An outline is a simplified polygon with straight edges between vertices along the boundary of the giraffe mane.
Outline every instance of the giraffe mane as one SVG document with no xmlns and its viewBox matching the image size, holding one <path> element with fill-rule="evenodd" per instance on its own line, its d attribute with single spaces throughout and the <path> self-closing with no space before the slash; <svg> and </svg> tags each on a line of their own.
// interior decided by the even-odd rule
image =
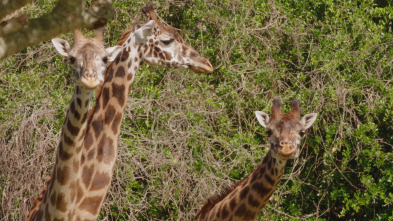
<svg viewBox="0 0 393 221">
<path fill-rule="evenodd" d="M 35 200 L 33 204 L 25 221 L 30 221 L 34 219 L 39 209 L 41 204 L 42 204 L 43 199 L 48 189 L 49 184 L 51 180 L 50 176 L 49 178 L 47 178 L 45 186 L 42 188 L 40 193 Z"/>
<path fill-rule="evenodd" d="M 204 218 L 209 211 L 217 204 L 220 202 L 236 189 L 236 188 L 242 184 L 247 180 L 249 176 L 255 169 L 255 168 L 242 180 L 241 180 L 234 184 L 232 184 L 226 187 L 226 188 L 215 195 L 207 199 L 207 200 L 203 206 L 197 214 L 196 217 L 197 218 L 199 217 Z"/>
<path fill-rule="evenodd" d="M 139 24 L 135 23 L 134 23 L 125 31 L 124 31 L 120 39 L 119 41 L 118 39 L 117 45 L 123 45 L 130 35 L 131 33 L 135 31 L 135 29 L 139 27 Z M 96 106 L 97 105 L 93 106 L 90 112 L 89 111 L 88 124 L 86 125 L 89 125 L 91 121 L 96 108 Z M 99 101 L 104 84 L 103 83 L 98 89 L 96 95 L 96 105 L 98 100 Z M 115 61 L 114 61 L 107 67 L 104 79 L 106 79 L 112 66 Z M 116 59 L 117 60 L 121 54 L 122 53 L 119 53 Z M 87 127 L 85 133 L 85 135 L 87 131 Z"/>
<path fill-rule="evenodd" d="M 118 40 L 117 45 L 121 45 L 120 46 L 124 44 L 124 43 L 128 38 L 131 33 L 135 31 L 136 28 L 139 28 L 139 24 L 137 23 L 133 23 L 128 29 L 123 32 L 121 37 L 119 41 Z"/>
</svg>

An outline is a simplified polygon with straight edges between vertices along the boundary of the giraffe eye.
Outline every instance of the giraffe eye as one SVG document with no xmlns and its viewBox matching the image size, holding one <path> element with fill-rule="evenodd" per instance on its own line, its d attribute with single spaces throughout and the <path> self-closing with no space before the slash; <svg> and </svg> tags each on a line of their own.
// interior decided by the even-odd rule
<svg viewBox="0 0 393 221">
<path fill-rule="evenodd" d="M 169 39 L 165 40 L 161 40 L 161 42 L 165 45 L 169 45 L 170 44 L 175 40 L 173 39 Z"/>
<path fill-rule="evenodd" d="M 299 137 L 303 137 L 305 135 L 305 131 L 300 131 L 299 135 L 301 136 Z"/>
<path fill-rule="evenodd" d="M 75 64 L 76 60 L 76 58 L 74 57 L 70 57 L 69 60 L 71 64 Z"/>
<path fill-rule="evenodd" d="M 272 135 L 272 131 L 270 130 L 268 130 L 266 131 L 268 136 L 270 137 Z"/>
<path fill-rule="evenodd" d="M 108 58 L 106 57 L 105 57 L 101 60 L 106 64 L 108 62 Z"/>
</svg>

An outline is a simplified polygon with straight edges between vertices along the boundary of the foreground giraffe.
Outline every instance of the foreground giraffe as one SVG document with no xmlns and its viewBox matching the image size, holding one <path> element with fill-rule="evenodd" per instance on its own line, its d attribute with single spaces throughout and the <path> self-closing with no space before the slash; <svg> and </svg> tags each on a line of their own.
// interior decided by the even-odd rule
<svg viewBox="0 0 393 221">
<path fill-rule="evenodd" d="M 298 100 L 294 100 L 290 103 L 292 108 L 289 113 L 285 114 L 281 112 L 281 108 L 282 102 L 278 99 L 274 99 L 270 119 L 268 114 L 258 111 L 254 112 L 260 124 L 265 127 L 268 134 L 271 148 L 262 161 L 247 177 L 217 196 L 210 198 L 198 213 L 196 217 L 196 221 L 226 221 L 224 220 L 238 221 L 255 220 L 258 214 L 267 203 L 270 197 L 276 188 L 284 172 L 284 168 L 287 160 L 297 158 L 300 152 L 299 148 L 300 140 L 304 134 L 305 130 L 309 128 L 314 122 L 317 116 L 316 113 L 307 114 L 300 120 L 300 109 Z"/>
<path fill-rule="evenodd" d="M 142 26 L 135 25 L 125 32 L 118 44 L 122 45 L 123 49 L 121 53 L 109 67 L 106 74 L 104 83 L 97 94 L 96 105 L 92 111 L 89 121 L 83 144 L 80 169 L 82 171 L 78 187 L 77 204 L 73 220 L 96 220 L 99 214 L 102 204 L 109 189 L 117 156 L 120 127 L 129 92 L 135 75 L 140 67 L 145 62 L 154 65 L 172 68 L 183 68 L 190 69 L 197 73 L 211 73 L 213 70 L 212 66 L 208 60 L 197 53 L 191 46 L 187 45 L 178 33 L 175 28 L 168 26 L 164 26 L 158 19 L 152 7 L 145 7 L 141 10 L 148 16 L 149 22 Z"/>
<path fill-rule="evenodd" d="M 50 182 L 47 187 L 43 190 L 42 195 L 37 198 L 35 203 L 26 220 L 67 220 L 72 213 L 76 200 L 76 182 L 79 175 L 79 167 L 81 151 L 82 139 L 86 128 L 90 99 L 94 89 L 103 84 L 106 67 L 108 61 L 113 61 L 121 50 L 121 46 L 117 46 L 105 49 L 103 41 L 104 33 L 104 28 L 98 30 L 95 38 L 87 38 L 82 35 L 79 30 L 74 30 L 74 43 L 72 48 L 66 40 L 58 39 L 52 39 L 52 43 L 60 54 L 68 58 L 71 65 L 74 71 L 74 79 L 75 89 L 63 126 L 59 144 L 56 153 L 56 160 Z"/>
</svg>

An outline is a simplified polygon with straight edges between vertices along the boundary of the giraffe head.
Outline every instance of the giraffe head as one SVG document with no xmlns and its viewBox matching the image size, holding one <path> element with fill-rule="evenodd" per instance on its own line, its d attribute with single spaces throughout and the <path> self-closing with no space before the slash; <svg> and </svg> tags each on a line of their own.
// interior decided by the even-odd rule
<svg viewBox="0 0 393 221">
<path fill-rule="evenodd" d="M 268 114 L 260 111 L 256 111 L 255 113 L 258 120 L 261 125 L 266 128 L 266 130 L 270 138 L 269 139 L 273 153 L 277 157 L 283 159 L 292 159 L 298 157 L 300 150 L 299 148 L 300 140 L 305 134 L 305 130 L 309 128 L 314 122 L 318 114 L 314 113 L 307 114 L 300 120 L 300 102 L 297 100 L 293 100 L 291 103 L 291 112 L 284 114 L 281 110 L 282 101 L 276 98 L 273 101 L 271 116 L 270 118 Z"/>
<path fill-rule="evenodd" d="M 74 43 L 71 48 L 67 41 L 59 38 L 52 39 L 52 42 L 57 51 L 62 55 L 68 58 L 71 65 L 74 71 L 74 81 L 76 85 L 81 86 L 87 89 L 93 89 L 100 85 L 104 82 L 104 76 L 107 63 L 114 60 L 121 50 L 121 46 L 116 46 L 105 49 L 103 40 L 104 36 L 104 29 L 102 28 L 97 30 L 96 38 L 88 38 L 82 35 L 79 30 L 74 30 Z"/>
<path fill-rule="evenodd" d="M 185 43 L 184 39 L 179 34 L 176 29 L 171 26 L 166 26 L 160 22 L 155 12 L 151 6 L 146 6 L 141 10 L 147 15 L 149 22 L 141 27 L 147 35 L 145 34 L 142 49 L 142 59 L 147 63 L 165 67 L 190 69 L 196 73 L 209 73 L 213 72 L 213 68 L 208 59 L 203 57 L 192 47 Z"/>
</svg>

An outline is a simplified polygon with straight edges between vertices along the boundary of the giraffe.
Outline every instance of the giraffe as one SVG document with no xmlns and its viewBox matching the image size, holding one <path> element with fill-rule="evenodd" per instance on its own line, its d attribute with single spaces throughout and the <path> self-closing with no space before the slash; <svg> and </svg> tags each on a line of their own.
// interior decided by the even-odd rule
<svg viewBox="0 0 393 221">
<path fill-rule="evenodd" d="M 82 35 L 79 30 L 74 30 L 74 43 L 71 48 L 67 41 L 59 38 L 51 39 L 56 50 L 62 55 L 68 58 L 74 72 L 73 78 L 75 87 L 74 93 L 63 125 L 59 144 L 56 153 L 56 160 L 50 182 L 47 180 L 47 186 L 42 190 L 41 195 L 36 199 L 35 203 L 26 220 L 55 220 L 70 219 L 69 214 L 72 210 L 75 203 L 76 197 L 75 181 L 79 175 L 79 168 L 78 168 L 81 151 L 82 139 L 86 127 L 90 101 L 93 90 L 103 83 L 107 62 L 113 61 L 121 50 L 121 46 L 116 46 L 105 49 L 103 41 L 104 35 L 104 28 L 97 29 L 96 38 L 88 38 Z"/>
<path fill-rule="evenodd" d="M 300 120 L 300 105 L 298 100 L 291 101 L 291 111 L 285 114 L 281 112 L 282 100 L 275 98 L 273 102 L 271 118 L 266 113 L 259 111 L 254 112 L 260 124 L 265 127 L 269 137 L 270 145 L 270 149 L 260 164 L 245 178 L 216 196 L 209 198 L 196 217 L 196 221 L 219 221 L 229 220 L 236 221 L 255 220 L 258 214 L 267 203 L 270 197 L 276 188 L 284 172 L 285 165 L 288 159 L 298 158 L 300 151 L 299 146 L 300 140 L 304 135 L 305 131 L 313 124 L 317 116 L 316 113 L 307 114 Z"/>
<path fill-rule="evenodd" d="M 151 6 L 146 6 L 141 11 L 147 15 L 149 21 L 142 26 L 137 25 L 133 25 L 130 29 L 126 30 L 118 44 L 123 46 L 122 52 L 108 68 L 106 74 L 104 83 L 100 88 L 97 94 L 95 107 L 92 109 L 83 143 L 80 168 L 81 172 L 80 181 L 78 185 L 77 203 L 75 209 L 74 220 L 96 220 L 103 202 L 110 186 L 117 155 L 118 142 L 120 131 L 120 127 L 129 92 L 135 75 L 142 64 L 145 63 L 172 68 L 181 68 L 190 69 L 196 73 L 211 73 L 214 69 L 208 60 L 197 53 L 194 48 L 186 44 L 184 40 L 173 27 L 164 25 L 158 20 L 155 12 Z"/>
</svg>

